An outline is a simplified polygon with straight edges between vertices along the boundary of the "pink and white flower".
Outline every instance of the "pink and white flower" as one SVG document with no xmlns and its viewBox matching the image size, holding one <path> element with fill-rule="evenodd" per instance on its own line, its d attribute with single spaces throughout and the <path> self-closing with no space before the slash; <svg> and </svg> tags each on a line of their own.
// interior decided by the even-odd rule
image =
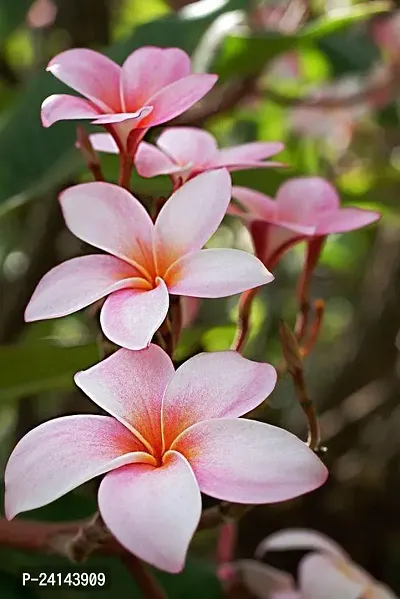
<svg viewBox="0 0 400 599">
<path fill-rule="evenodd" d="M 276 383 L 276 371 L 272 366 L 247 360 L 234 351 L 200 354 L 184 363 L 176 372 L 168 355 L 157 346 L 151 345 L 148 349 L 136 352 L 122 349 L 100 363 L 74 376 L 76 383 L 93 401 L 111 416 L 79 415 L 62 417 L 46 422 L 29 432 L 16 446 L 9 459 L 5 474 L 6 495 L 5 504 L 6 517 L 10 519 L 20 512 L 34 509 L 47 504 L 94 477 L 105 474 L 99 489 L 98 500 L 101 516 L 112 533 L 125 548 L 144 560 L 164 570 L 176 573 L 183 568 L 189 543 L 198 525 L 201 513 L 201 492 L 223 500 L 241 503 L 257 504 L 283 501 L 309 492 L 323 484 L 327 476 L 327 469 L 311 450 L 294 435 L 277 427 L 239 417 L 255 408 L 270 394 Z"/>
<path fill-rule="evenodd" d="M 249 229 L 254 243 L 256 254 L 268 268 L 273 269 L 284 252 L 298 242 L 303 241 L 323 240 L 329 234 L 341 233 L 358 229 L 377 221 L 380 217 L 379 213 L 358 208 L 342 207 L 336 190 L 329 182 L 319 177 L 300 177 L 286 181 L 279 189 L 275 200 L 260 192 L 245 187 L 233 187 L 232 196 L 239 201 L 239 205 L 231 205 L 229 212 L 241 217 Z"/>
<path fill-rule="evenodd" d="M 190 57 L 182 50 L 177 48 L 160 48 L 149 46 L 134 51 L 126 60 L 121 67 L 106 56 L 89 49 L 73 49 L 65 51 L 53 58 L 46 69 L 74 90 L 80 93 L 84 98 L 63 94 L 51 95 L 42 104 L 42 123 L 47 127 L 60 120 L 87 119 L 96 124 L 103 125 L 111 133 L 121 152 L 133 154 L 139 141 L 144 135 L 148 128 L 170 120 L 184 112 L 204 96 L 215 84 L 218 76 L 210 74 L 192 74 Z"/>
<path fill-rule="evenodd" d="M 398 599 L 389 588 L 373 579 L 368 573 L 352 561 L 349 555 L 336 543 L 326 536 L 316 532 L 302 529 L 291 529 L 278 532 L 266 538 L 259 546 L 256 552 L 256 557 L 260 558 L 268 551 L 300 550 L 313 551 L 302 559 L 299 566 L 298 586 L 290 575 L 269 566 L 253 560 L 241 560 L 230 565 L 231 575 L 238 575 L 250 592 L 259 599 L 365 599 Z"/>
<path fill-rule="evenodd" d="M 282 163 L 264 160 L 283 150 L 284 146 L 281 142 L 254 142 L 222 149 L 218 149 L 214 136 L 204 130 L 188 127 L 170 127 L 163 131 L 157 140 L 155 145 L 145 142 L 140 143 L 135 159 L 135 165 L 139 174 L 147 178 L 159 175 L 170 175 L 175 186 L 203 172 L 223 167 L 231 171 L 279 166 L 283 166 Z M 111 153 L 119 153 L 119 149 L 112 136 L 106 133 L 98 133 L 91 135 L 91 143 L 96 150 Z"/>
<path fill-rule="evenodd" d="M 169 307 L 169 294 L 193 297 L 213 298 L 229 296 L 270 282 L 274 278 L 256 257 L 243 251 L 232 249 L 201 249 L 218 227 L 226 212 L 231 196 L 230 175 L 224 168 L 203 174 L 190 181 L 174 193 L 161 209 L 155 224 L 139 201 L 126 190 L 113 184 L 98 182 L 77 185 L 61 193 L 60 201 L 67 227 L 80 239 L 109 253 L 83 256 L 65 262 L 48 272 L 39 283 L 26 309 L 25 318 L 27 322 L 65 316 L 81 309 L 108 295 L 101 311 L 100 322 L 105 335 L 113 342 L 129 349 L 141 349 L 147 346 L 167 315 Z"/>
</svg>

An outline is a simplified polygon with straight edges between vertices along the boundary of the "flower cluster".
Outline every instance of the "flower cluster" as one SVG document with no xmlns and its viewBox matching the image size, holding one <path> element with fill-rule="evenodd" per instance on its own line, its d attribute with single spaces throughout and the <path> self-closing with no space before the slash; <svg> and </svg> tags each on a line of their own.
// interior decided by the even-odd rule
<svg viewBox="0 0 400 599">
<path fill-rule="evenodd" d="M 212 135 L 194 128 L 166 128 L 154 146 L 142 140 L 148 129 L 178 116 L 205 95 L 215 83 L 216 75 L 191 74 L 190 58 L 180 49 L 145 47 L 133 52 L 121 67 L 95 51 L 79 49 L 66 51 L 52 60 L 47 70 L 85 97 L 58 95 L 44 100 L 41 119 L 46 127 L 62 119 L 88 119 L 107 130 L 91 137 L 95 149 L 119 153 L 121 168 L 120 186 L 102 181 L 77 185 L 62 192 L 59 199 L 66 225 L 78 238 L 102 251 L 70 259 L 47 273 L 39 283 L 26 309 L 26 321 L 63 317 L 102 299 L 100 322 L 103 334 L 121 348 L 99 363 L 75 376 L 75 382 L 107 415 L 82 415 L 54 418 L 31 431 L 15 446 L 5 472 L 7 517 L 45 505 L 92 478 L 104 474 L 97 497 L 103 522 L 127 550 L 161 569 L 176 573 L 183 568 L 187 549 L 201 517 L 201 492 L 224 501 L 247 504 L 283 501 L 317 489 L 327 478 L 326 467 L 309 447 L 286 430 L 242 417 L 261 404 L 274 388 L 277 377 L 274 367 L 248 360 L 235 351 L 200 354 L 188 360 L 175 371 L 165 334 L 179 335 L 180 323 L 172 307 L 183 298 L 220 298 L 255 289 L 274 280 L 271 272 L 286 249 L 301 240 L 320 245 L 328 234 L 356 229 L 378 219 L 377 213 L 341 207 L 333 186 L 319 178 L 294 179 L 281 186 L 276 201 L 250 189 L 232 188 L 229 171 L 282 165 L 266 160 L 283 149 L 281 143 L 255 143 L 219 150 Z M 133 164 L 144 178 L 168 173 L 175 187 L 171 196 L 150 216 L 141 202 L 128 191 Z M 256 255 L 233 249 L 202 249 L 228 212 L 239 216 L 252 233 Z"/>
</svg>

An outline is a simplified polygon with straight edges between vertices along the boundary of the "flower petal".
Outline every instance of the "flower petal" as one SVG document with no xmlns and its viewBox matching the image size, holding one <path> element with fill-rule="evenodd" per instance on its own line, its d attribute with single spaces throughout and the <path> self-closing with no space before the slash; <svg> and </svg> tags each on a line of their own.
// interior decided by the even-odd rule
<svg viewBox="0 0 400 599">
<path fill-rule="evenodd" d="M 75 375 L 74 379 L 77 385 L 98 405 L 122 423 L 144 442 L 146 446 L 150 445 L 157 451 L 161 451 L 161 410 L 162 400 L 165 390 L 175 371 L 171 360 L 163 350 L 155 345 L 151 345 L 148 349 L 133 351 L 122 349 L 94 366 Z"/>
<path fill-rule="evenodd" d="M 195 166 L 199 167 L 217 158 L 218 150 L 216 140 L 211 134 L 201 129 L 190 127 L 170 127 L 163 131 L 157 140 L 157 146 L 165 153 L 170 156 L 179 164 L 183 166 L 189 163 Z M 212 168 L 219 168 L 215 166 Z"/>
<path fill-rule="evenodd" d="M 335 189 L 329 182 L 322 178 L 318 177 L 301 177 L 291 179 L 287 181 L 279 188 L 276 200 L 278 203 L 278 216 L 280 223 L 296 223 L 308 226 L 314 226 L 324 214 L 332 212 L 340 208 L 340 201 L 337 193 Z"/>
<path fill-rule="evenodd" d="M 121 111 L 119 91 L 121 67 L 104 55 L 89 49 L 70 49 L 59 54 L 52 59 L 48 65 L 47 70 L 60 80 L 92 101 L 103 111 Z"/>
<path fill-rule="evenodd" d="M 302 559 L 299 569 L 299 582 L 302 593 L 302 595 L 308 599 L 349 599 L 360 599 L 363 594 L 366 590 L 366 586 L 351 579 L 335 565 L 331 558 L 318 554 L 311 554 Z"/>
<path fill-rule="evenodd" d="M 5 508 L 7 518 L 11 519 L 19 512 L 38 508 L 53 501 L 94 477 L 129 463 L 139 462 L 154 463 L 154 459 L 145 452 L 145 448 L 131 432 L 114 419 L 106 416 L 88 415 L 77 415 L 58 418 L 46 422 L 30 431 L 15 447 L 8 461 L 5 473 L 5 485 L 6 489 Z"/>
<path fill-rule="evenodd" d="M 144 126 L 156 126 L 172 119 L 178 116 L 200 100 L 203 96 L 207 94 L 217 81 L 217 75 L 207 74 L 193 74 L 174 82 L 163 88 L 148 100 L 145 104 L 153 106 L 153 111 L 150 116 L 146 118 Z"/>
<path fill-rule="evenodd" d="M 115 343 L 128 349 L 135 350 L 143 349 L 149 345 L 153 336 L 164 320 L 167 314 L 169 306 L 169 297 L 167 288 L 163 280 L 158 278 L 156 288 L 146 291 L 132 289 L 114 293 L 108 297 L 103 306 L 100 316 L 101 326 L 106 336 Z"/>
<path fill-rule="evenodd" d="M 93 124 L 103 125 L 110 124 L 126 123 L 129 121 L 133 128 L 139 126 L 146 117 L 151 114 L 153 110 L 153 106 L 143 106 L 136 111 L 132 112 L 105 114 L 98 117 L 93 121 Z"/>
<path fill-rule="evenodd" d="M 321 533 L 305 529 L 287 529 L 272 534 L 265 538 L 258 546 L 255 553 L 255 558 L 261 560 L 267 551 L 304 550 L 317 550 L 337 557 L 348 558 L 346 552 L 334 541 L 327 536 Z"/>
<path fill-rule="evenodd" d="M 154 468 L 148 465 L 137 465 L 121 468 L 107 475 L 100 485 L 98 498 L 100 511 L 106 525 L 122 545 L 138 557 L 160 569 L 175 573 L 183 569 L 189 544 L 199 522 L 201 511 L 201 496 L 196 480 L 190 467 L 184 457 L 175 452 L 169 452 L 164 456 L 163 467 Z"/>
<path fill-rule="evenodd" d="M 176 164 L 165 154 L 155 146 L 146 142 L 140 142 L 135 158 L 135 166 L 140 176 L 148 178 L 151 177 L 164 174 L 169 174 L 182 171 L 182 167 Z"/>
<path fill-rule="evenodd" d="M 250 214 L 261 218 L 271 223 L 276 222 L 277 218 L 277 202 L 265 194 L 249 188 L 238 186 L 233 186 L 232 191 L 232 196 L 239 201 L 241 205 L 243 205 Z"/>
<path fill-rule="evenodd" d="M 280 142 L 254 142 L 230 147 L 219 150 L 216 162 L 214 163 L 215 167 L 220 166 L 230 167 L 231 166 L 259 162 L 281 152 L 284 148 L 284 144 Z"/>
<path fill-rule="evenodd" d="M 142 272 L 143 276 L 153 276 L 152 239 L 153 224 L 148 214 L 140 202 L 127 191 L 119 186 L 103 182 L 91 182 L 70 187 L 60 194 L 60 201 L 64 217 L 67 225 L 74 235 L 86 242 L 110 253 L 131 263 Z"/>
<path fill-rule="evenodd" d="M 193 469 L 202 492 L 219 499 L 241 503 L 269 503 L 283 501 L 304 494 L 317 488 L 325 482 L 327 475 L 327 469 L 306 444 L 287 431 L 264 423 L 242 419 L 224 419 L 203 421 L 192 426 L 182 433 L 170 448 L 180 452 L 188 459 Z"/>
<path fill-rule="evenodd" d="M 57 266 L 44 275 L 35 290 L 25 311 L 25 321 L 29 322 L 37 320 L 61 317 L 82 309 L 116 290 L 131 287 L 146 289 L 149 285 L 134 267 L 112 256 L 98 255 L 89 255 L 71 259 Z"/>
<path fill-rule="evenodd" d="M 77 97 L 64 94 L 56 94 L 50 96 L 43 101 L 41 108 L 41 119 L 44 127 L 49 127 L 56 122 L 62 120 L 89 119 L 95 118 L 101 113 L 90 101 Z"/>
<path fill-rule="evenodd" d="M 337 233 L 341 233 L 358 229 L 368 225 L 380 219 L 381 215 L 377 212 L 355 208 L 342 208 L 333 214 L 328 214 L 319 219 L 316 230 L 316 235 L 324 235 Z"/>
<path fill-rule="evenodd" d="M 116 154 L 119 154 L 119 149 L 113 137 L 108 133 L 94 133 L 89 136 L 93 149 L 100 152 L 104 152 Z"/>
<path fill-rule="evenodd" d="M 179 367 L 166 390 L 162 405 L 162 414 L 164 443 L 167 448 L 181 432 L 193 424 L 214 418 L 231 417 L 238 417 L 249 412 L 259 405 L 273 390 L 276 384 L 277 376 L 275 369 L 268 364 L 260 363 L 249 360 L 234 351 L 222 351 L 210 353 L 202 353 L 186 361 L 183 365 Z"/>
<path fill-rule="evenodd" d="M 146 103 L 148 99 L 161 89 L 173 82 L 189 75 L 191 71 L 190 57 L 182 50 L 177 48 L 169 48 L 165 49 L 151 46 L 145 46 L 133 52 L 125 61 L 122 68 L 121 92 L 123 105 L 125 110 L 135 110 Z"/>
<path fill-rule="evenodd" d="M 273 276 L 264 266 L 260 260 L 251 254 L 240 250 L 232 249 L 217 249 L 213 248 L 190 253 L 176 261 L 168 270 L 164 277 L 170 293 L 180 295 L 186 295 L 195 297 L 210 298 L 224 297 L 236 294 L 248 289 L 254 288 L 268 283 L 274 280 Z"/>
<path fill-rule="evenodd" d="M 164 205 L 159 214 L 154 229 L 154 244 L 158 266 L 160 272 L 169 267 L 174 261 L 188 253 L 201 248 L 217 229 L 225 214 L 229 203 L 231 191 L 231 182 L 229 173 L 224 168 L 202 174 L 189 181 L 176 191 Z"/>
</svg>

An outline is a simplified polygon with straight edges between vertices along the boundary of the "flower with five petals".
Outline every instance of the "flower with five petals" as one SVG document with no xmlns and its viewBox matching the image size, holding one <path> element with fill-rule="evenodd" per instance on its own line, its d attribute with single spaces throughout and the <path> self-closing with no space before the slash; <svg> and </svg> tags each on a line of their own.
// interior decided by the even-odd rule
<svg viewBox="0 0 400 599">
<path fill-rule="evenodd" d="M 166 317 L 169 306 L 169 294 L 193 297 L 212 298 L 229 296 L 272 281 L 273 277 L 256 257 L 243 251 L 232 249 L 200 249 L 217 229 L 225 214 L 230 200 L 231 186 L 229 173 L 224 168 L 205 173 L 188 182 L 173 194 L 160 211 L 155 225 L 141 204 L 125 189 L 108 183 L 96 182 L 77 185 L 61 193 L 60 202 L 68 228 L 80 239 L 112 255 L 90 255 L 74 258 L 57 266 L 47 273 L 39 283 L 26 309 L 25 320 L 31 321 L 61 317 L 79 310 L 108 295 L 100 314 L 101 326 L 106 336 L 118 345 L 136 350 L 146 347 Z"/>
<path fill-rule="evenodd" d="M 6 516 L 10 519 L 18 513 L 45 505 L 94 477 L 105 474 L 98 492 L 99 510 L 106 525 L 124 547 L 142 559 L 164 570 L 176 572 L 183 568 L 189 543 L 198 525 L 201 513 L 201 492 L 223 500 L 247 504 L 278 502 L 306 493 L 323 484 L 327 475 L 326 468 L 315 454 L 294 435 L 277 427 L 239 417 L 257 407 L 273 390 L 276 380 L 276 371 L 272 366 L 251 361 L 232 351 L 200 354 L 184 363 L 176 372 L 168 355 L 158 346 L 152 345 L 147 349 L 135 352 L 123 349 L 75 377 L 76 384 L 110 416 L 92 415 L 65 416 L 48 421 L 29 432 L 16 446 L 9 459 L 5 474 L 6 495 L 5 502 Z"/>
<path fill-rule="evenodd" d="M 47 127 L 60 120 L 88 119 L 95 124 L 104 125 L 116 142 L 122 154 L 134 154 L 137 144 L 149 128 L 164 123 L 183 113 L 205 95 L 215 84 L 218 76 L 210 74 L 192 74 L 190 57 L 182 50 L 177 48 L 161 48 L 145 46 L 133 52 L 125 61 L 122 67 L 100 53 L 87 49 L 70 49 L 54 57 L 46 69 L 64 83 L 84 96 L 84 98 L 63 94 L 50 95 L 42 104 L 42 124 Z"/>
</svg>

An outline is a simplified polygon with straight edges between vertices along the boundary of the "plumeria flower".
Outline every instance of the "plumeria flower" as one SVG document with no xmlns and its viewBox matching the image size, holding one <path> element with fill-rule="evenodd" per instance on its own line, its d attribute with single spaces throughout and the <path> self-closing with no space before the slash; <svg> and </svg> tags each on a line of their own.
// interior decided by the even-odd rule
<svg viewBox="0 0 400 599">
<path fill-rule="evenodd" d="M 113 342 L 129 349 L 141 349 L 147 346 L 167 315 L 169 304 L 169 294 L 208 298 L 226 297 L 272 281 L 273 277 L 256 257 L 246 252 L 232 249 L 201 249 L 218 227 L 226 212 L 231 196 L 230 174 L 223 168 L 200 175 L 176 191 L 164 205 L 154 225 L 143 206 L 128 191 L 109 183 L 95 182 L 78 185 L 68 189 L 60 195 L 61 206 L 67 226 L 80 239 L 109 253 L 77 257 L 54 268 L 41 279 L 26 309 L 25 318 L 27 322 L 64 316 L 83 308 L 108 295 L 101 311 L 100 322 L 105 335 Z"/>
<path fill-rule="evenodd" d="M 231 147 L 219 150 L 214 136 L 204 130 L 188 127 L 170 127 L 163 131 L 157 140 L 156 145 L 145 142 L 140 143 L 135 159 L 135 165 L 139 174 L 147 178 L 159 175 L 170 175 L 175 186 L 203 172 L 223 167 L 231 171 L 278 166 L 283 166 L 282 163 L 264 160 L 282 151 L 285 146 L 279 142 L 255 142 Z M 118 153 L 119 149 L 112 136 L 108 134 L 97 133 L 90 136 L 93 147 L 98 151 Z"/>
<path fill-rule="evenodd" d="M 42 106 L 42 123 L 47 127 L 60 120 L 81 119 L 88 119 L 93 123 L 105 126 L 112 135 L 119 148 L 121 153 L 133 153 L 148 128 L 170 120 L 184 112 L 204 96 L 215 84 L 218 76 L 209 74 L 192 74 L 190 57 L 182 50 L 177 48 L 169 48 L 165 49 L 149 46 L 134 51 L 126 60 L 122 67 L 100 53 L 87 49 L 73 49 L 63 52 L 52 59 L 47 68 L 57 78 L 85 97 L 83 98 L 62 94 L 52 95 L 45 100 Z"/>
<path fill-rule="evenodd" d="M 151 345 L 148 349 L 136 352 L 122 349 L 103 361 L 75 376 L 76 383 L 93 401 L 111 416 L 77 415 L 53 419 L 32 430 L 17 444 L 9 459 L 5 474 L 6 495 L 5 508 L 8 520 L 22 511 L 34 509 L 47 504 L 94 477 L 107 473 L 100 485 L 98 496 L 99 509 L 106 526 L 124 547 L 142 559 L 164 570 L 176 573 L 183 568 L 189 543 L 198 525 L 201 513 L 201 492 L 222 500 L 248 504 L 280 502 L 306 493 L 322 485 L 327 476 L 326 468 L 311 450 L 294 435 L 277 427 L 239 417 L 257 407 L 274 388 L 277 376 L 272 366 L 247 360 L 235 352 L 202 353 L 184 363 L 176 372 L 168 355 L 159 346 Z"/>
<path fill-rule="evenodd" d="M 268 537 L 261 543 L 256 551 L 256 557 L 261 558 L 268 551 L 296 550 L 313 551 L 302 559 L 299 566 L 298 586 L 290 575 L 269 566 L 253 560 L 241 560 L 230 565 L 231 576 L 233 572 L 254 595 L 259 599 L 367 599 L 397 599 L 389 588 L 373 579 L 368 573 L 353 562 L 348 554 L 336 543 L 324 535 L 312 531 L 300 529 L 289 529 L 274 534 Z"/>
<path fill-rule="evenodd" d="M 279 189 L 275 200 L 264 194 L 254 190 L 242 187 L 233 187 L 232 194 L 239 204 L 230 207 L 230 212 L 241 217 L 250 230 L 257 255 L 268 268 L 274 268 L 284 252 L 295 244 L 304 240 L 321 242 L 329 234 L 341 233 L 361 228 L 381 218 L 377 212 L 356 208 L 341 207 L 339 197 L 334 187 L 327 181 L 318 177 L 301 177 L 286 181 Z"/>
</svg>

